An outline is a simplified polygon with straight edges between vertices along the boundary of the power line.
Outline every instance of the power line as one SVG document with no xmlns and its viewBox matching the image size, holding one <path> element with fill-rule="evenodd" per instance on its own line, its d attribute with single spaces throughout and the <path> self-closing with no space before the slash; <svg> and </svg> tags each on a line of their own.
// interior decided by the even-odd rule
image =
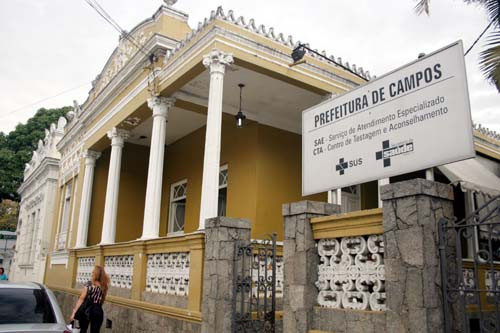
<svg viewBox="0 0 500 333">
<path fill-rule="evenodd" d="M 465 53 L 464 56 L 465 57 L 477 43 L 487 30 L 488 30 L 495 20 L 493 18 L 490 22 L 482 32 L 476 39 L 474 42 Z"/>
<path fill-rule="evenodd" d="M 116 30 L 118 31 L 121 37 L 126 39 L 138 49 L 142 53 L 149 58 L 150 64 L 147 68 L 148 68 L 152 76 L 151 82 L 148 81 L 148 86 L 150 87 L 150 91 L 152 95 L 156 95 L 157 93 L 154 83 L 157 77 L 153 67 L 154 67 L 154 62 L 156 62 L 154 54 L 149 54 L 145 51 L 144 46 L 141 46 L 139 42 L 130 34 L 121 27 L 104 9 L 96 0 L 85 0 L 98 14 Z M 153 86 L 151 89 L 151 85 Z"/>
<path fill-rule="evenodd" d="M 23 106 L 13 110 L 9 111 L 6 113 L 2 115 L 0 115 L 0 118 L 4 118 L 12 114 L 21 110 L 38 104 L 45 101 L 65 94 L 83 87 L 84 86 L 89 84 L 92 82 L 87 82 L 85 83 L 77 86 L 70 89 L 65 90 L 56 94 L 39 100 Z"/>
<path fill-rule="evenodd" d="M 147 56 L 147 53 L 137 40 L 119 25 L 106 11 L 96 0 L 84 0 L 90 6 L 107 22 L 116 30 L 119 32 L 120 36 L 128 40 L 142 53 Z"/>
</svg>

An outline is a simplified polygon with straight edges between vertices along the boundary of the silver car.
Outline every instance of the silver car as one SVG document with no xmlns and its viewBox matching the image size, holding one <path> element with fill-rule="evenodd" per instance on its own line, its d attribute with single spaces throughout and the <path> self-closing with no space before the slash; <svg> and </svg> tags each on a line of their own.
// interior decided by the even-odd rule
<svg viewBox="0 0 500 333">
<path fill-rule="evenodd" d="M 65 333 L 70 333 L 71 331 L 67 329 L 63 316 L 55 297 L 53 293 L 41 284 L 33 283 L 20 283 L 0 282 L 0 332 L 29 332 L 50 333 L 54 332 Z"/>
</svg>

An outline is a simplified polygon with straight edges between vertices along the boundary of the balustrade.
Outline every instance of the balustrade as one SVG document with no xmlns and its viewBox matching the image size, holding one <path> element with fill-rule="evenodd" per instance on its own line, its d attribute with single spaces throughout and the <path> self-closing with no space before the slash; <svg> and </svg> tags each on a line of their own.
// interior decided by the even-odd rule
<svg viewBox="0 0 500 333">
<path fill-rule="evenodd" d="M 95 265 L 95 258 L 93 257 L 80 257 L 77 261 L 76 283 L 83 284 L 84 284 L 91 280 L 91 276 L 93 269 Z"/>
<path fill-rule="evenodd" d="M 331 239 L 321 239 L 318 243 L 318 254 L 320 258 L 320 264 L 318 268 L 318 280 L 315 285 L 319 288 L 318 300 L 319 305 L 324 307 L 380 311 L 385 310 L 385 301 L 386 295 L 384 291 L 385 274 L 383 257 L 384 251 L 383 235 L 370 235 L 368 236 L 346 237 Z"/>
<path fill-rule="evenodd" d="M 104 262 L 104 266 L 105 270 L 109 276 L 111 281 L 111 286 L 120 288 L 131 289 L 132 287 L 133 268 L 134 262 L 134 255 L 118 255 L 116 256 L 106 256 Z"/>
<path fill-rule="evenodd" d="M 189 258 L 189 253 L 185 252 L 176 252 L 174 253 L 157 253 L 148 255 L 147 263 L 146 284 L 146 291 L 156 293 L 181 296 L 188 296 L 189 274 L 190 263 Z"/>
</svg>

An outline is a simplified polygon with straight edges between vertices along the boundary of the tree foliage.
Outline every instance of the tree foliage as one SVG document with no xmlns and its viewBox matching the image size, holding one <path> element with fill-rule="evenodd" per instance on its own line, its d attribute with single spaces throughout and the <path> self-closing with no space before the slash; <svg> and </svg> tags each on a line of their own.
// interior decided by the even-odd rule
<svg viewBox="0 0 500 333">
<path fill-rule="evenodd" d="M 48 109 L 43 108 L 39 109 L 33 117 L 28 120 L 26 124 L 17 124 L 15 130 L 6 135 L 0 131 L 0 202 L 6 199 L 18 201 L 19 197 L 17 191 L 23 180 L 24 165 L 31 160 L 32 153 L 37 147 L 38 140 L 43 139 L 45 135 L 45 129 L 50 127 L 50 123 L 57 123 L 58 118 L 65 115 L 68 111 L 72 110 L 73 107 L 68 106 L 60 108 Z"/>
<path fill-rule="evenodd" d="M 487 38 L 487 42 L 483 51 L 481 51 L 479 58 L 479 65 L 486 79 L 494 85 L 500 93 L 500 0 L 463 0 L 464 2 L 478 4 L 485 8 L 490 20 L 490 33 Z M 415 9 L 418 14 L 424 13 L 429 14 L 430 10 L 430 0 L 416 0 L 417 3 Z"/>
<path fill-rule="evenodd" d="M 17 223 L 17 219 L 19 208 L 19 203 L 11 200 L 3 200 L 0 204 L 0 230 L 5 231 L 16 231 Z"/>
</svg>

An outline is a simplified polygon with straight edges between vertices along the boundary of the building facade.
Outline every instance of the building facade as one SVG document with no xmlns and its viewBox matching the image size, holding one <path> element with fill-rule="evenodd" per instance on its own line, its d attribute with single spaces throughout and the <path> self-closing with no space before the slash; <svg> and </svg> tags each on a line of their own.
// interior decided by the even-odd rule
<svg viewBox="0 0 500 333">
<path fill-rule="evenodd" d="M 45 129 L 45 136 L 43 140 L 39 140 L 37 150 L 33 152 L 32 160 L 26 164 L 24 172 L 24 180 L 18 191 L 21 198 L 17 231 L 17 239 L 14 262 L 11 268 L 10 280 L 17 281 L 34 281 L 42 283 L 44 279 L 48 253 L 51 248 L 50 240 L 57 207 L 57 199 L 59 195 L 59 161 L 60 155 L 56 147 L 63 134 L 67 122 L 65 118 L 61 117 L 57 124 L 52 124 L 49 129 Z"/>
<path fill-rule="evenodd" d="M 42 166 L 51 173 L 35 177 L 30 165 L 21 188 L 20 246 L 16 255 L 16 279 L 44 277 L 43 281 L 56 292 L 64 309 L 70 309 L 81 287 L 89 278 L 94 265 L 103 265 L 111 276 L 112 284 L 106 306 L 106 316 L 121 331 L 147 330 L 152 324 L 167 327 L 174 332 L 201 331 L 204 282 L 204 260 L 214 254 L 205 252 L 205 224 L 208 219 L 223 216 L 250 220 L 251 238 L 256 240 L 276 231 L 279 241 L 284 239 L 282 204 L 306 199 L 340 204 L 343 214 L 381 208 L 380 185 L 412 178 L 427 178 L 425 170 L 410 175 L 366 183 L 308 197 L 301 197 L 301 111 L 335 95 L 344 93 L 369 80 L 371 75 L 362 69 L 332 56 L 339 66 L 311 54 L 306 55 L 304 63 L 292 65 L 291 51 L 300 43 L 256 22 L 218 8 L 194 29 L 188 26 L 188 15 L 173 7 L 175 1 L 166 1 L 151 18 L 139 23 L 119 44 L 94 82 L 88 98 L 81 106 L 75 103 L 74 111 L 54 129 L 58 139 L 54 143 L 58 155 Z M 438 181 L 453 182 L 467 193 L 489 189 L 489 195 L 496 193 L 499 174 L 500 147 L 498 135 L 475 129 L 477 156 L 474 166 L 448 166 L 426 172 Z M 471 179 L 470 172 L 489 170 L 489 176 L 480 180 Z M 236 127 L 235 116 L 241 110 L 246 117 L 244 127 Z M 47 192 L 42 196 L 41 183 L 51 185 L 44 188 Z M 33 180 L 47 179 L 35 186 Z"/>
</svg>

